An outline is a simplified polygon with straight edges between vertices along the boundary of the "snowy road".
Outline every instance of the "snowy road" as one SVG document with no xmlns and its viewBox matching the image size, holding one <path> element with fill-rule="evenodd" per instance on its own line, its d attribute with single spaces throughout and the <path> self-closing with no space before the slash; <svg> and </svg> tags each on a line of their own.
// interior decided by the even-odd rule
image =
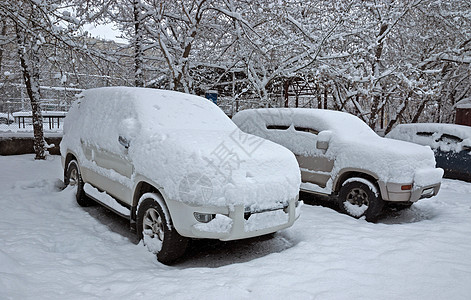
<svg viewBox="0 0 471 300">
<path fill-rule="evenodd" d="M 421 201 L 408 210 L 388 216 L 375 225 L 343 215 L 324 207 L 304 205 L 301 217 L 293 227 L 269 237 L 234 242 L 202 241 L 194 242 L 189 253 L 181 263 L 171 267 L 160 264 L 142 245 L 137 243 L 126 222 L 100 207 L 82 208 L 76 205 L 72 189 L 60 190 L 62 174 L 59 157 L 49 157 L 47 161 L 34 161 L 32 155 L 0 157 L 0 299 L 177 299 L 443 299 L 468 299 L 471 294 L 471 184 L 445 179 L 438 197 Z"/>
</svg>

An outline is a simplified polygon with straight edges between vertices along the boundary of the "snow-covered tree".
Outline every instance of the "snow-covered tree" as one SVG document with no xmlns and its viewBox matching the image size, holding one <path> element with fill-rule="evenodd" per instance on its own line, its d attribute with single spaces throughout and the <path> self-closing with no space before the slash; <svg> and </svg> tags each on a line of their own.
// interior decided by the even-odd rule
<svg viewBox="0 0 471 300">
<path fill-rule="evenodd" d="M 305 1 L 301 0 L 177 0 L 173 1 L 135 0 L 40 1 L 36 0 L 24 0 L 14 4 L 0 6 L 2 21 L 1 28 L 13 28 L 26 29 L 23 34 L 26 38 L 22 44 L 15 34 L 14 41 L 26 50 L 25 64 L 34 66 L 34 52 L 40 55 L 40 63 L 45 60 L 51 74 L 59 69 L 60 78 L 74 79 L 75 86 L 84 87 L 119 84 L 165 88 L 200 94 L 216 88 L 223 96 L 236 100 L 245 98 L 257 101 L 259 106 L 290 105 L 291 89 L 306 88 L 305 102 L 296 98 L 295 105 L 343 110 L 356 114 L 374 129 L 388 131 L 399 122 L 438 121 L 453 122 L 453 105 L 463 98 L 470 97 L 471 17 L 471 4 L 467 0 L 446 1 L 424 0 Z M 73 34 L 84 22 L 95 23 L 115 23 L 130 43 L 126 45 L 113 44 Z M 32 10 L 37 9 L 38 15 L 31 21 Z M 106 79 L 103 84 L 90 78 Z M 0 43 L 11 43 L 10 39 L 1 39 Z"/>
<path fill-rule="evenodd" d="M 86 48 L 86 40 L 78 33 L 81 23 L 70 11 L 70 1 L 52 0 L 43 1 L 35 0 L 22 0 L 13 2 L 0 2 L 0 13 L 4 26 L 9 26 L 13 29 L 2 35 L 9 44 L 11 49 L 17 49 L 17 57 L 20 67 L 26 91 L 31 105 L 34 136 L 34 147 L 37 159 L 44 159 L 46 146 L 43 130 L 43 120 L 41 110 L 41 80 L 46 77 L 45 73 L 50 71 L 47 67 L 56 66 L 55 70 L 61 72 L 66 69 L 67 64 L 75 65 L 78 52 L 93 60 L 102 56 L 101 52 Z M 67 75 L 62 73 L 59 77 L 62 83 L 67 82 Z"/>
<path fill-rule="evenodd" d="M 36 159 L 45 159 L 45 145 L 43 129 L 43 122 L 40 105 L 40 86 L 39 82 L 40 74 L 39 66 L 40 54 L 39 52 L 42 44 L 45 43 L 45 37 L 43 29 L 46 25 L 48 28 L 53 24 L 47 24 L 44 20 L 45 15 L 48 22 L 48 7 L 40 3 L 33 1 L 19 1 L 12 3 L 1 2 L 0 6 L 0 11 L 3 20 L 7 19 L 13 24 L 15 31 L 18 54 L 26 90 L 31 103 L 34 135 L 34 147 L 36 155 Z"/>
</svg>

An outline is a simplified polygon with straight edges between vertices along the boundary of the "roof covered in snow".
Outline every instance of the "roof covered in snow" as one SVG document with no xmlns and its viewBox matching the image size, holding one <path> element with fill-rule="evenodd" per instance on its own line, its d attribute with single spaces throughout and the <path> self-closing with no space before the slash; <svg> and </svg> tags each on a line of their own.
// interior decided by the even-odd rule
<svg viewBox="0 0 471 300">
<path fill-rule="evenodd" d="M 456 108 L 461 109 L 471 109 L 471 98 L 467 98 L 463 99 L 457 103 L 455 105 Z"/>
<path fill-rule="evenodd" d="M 415 123 L 411 124 L 400 124 L 395 127 L 386 137 L 393 138 L 399 138 L 403 140 L 413 141 L 414 136 L 418 133 L 435 133 L 440 135 L 445 134 L 453 135 L 462 139 L 471 138 L 471 127 L 469 126 L 455 124 L 441 123 Z"/>
<path fill-rule="evenodd" d="M 261 109 L 240 111 L 233 119 L 238 125 L 247 122 L 258 122 L 258 125 L 264 127 L 267 125 L 292 125 L 302 127 L 312 127 L 319 132 L 324 130 L 337 131 L 347 134 L 367 136 L 377 136 L 375 132 L 366 124 L 354 115 L 343 112 L 323 109 L 299 108 L 265 108 Z"/>
</svg>

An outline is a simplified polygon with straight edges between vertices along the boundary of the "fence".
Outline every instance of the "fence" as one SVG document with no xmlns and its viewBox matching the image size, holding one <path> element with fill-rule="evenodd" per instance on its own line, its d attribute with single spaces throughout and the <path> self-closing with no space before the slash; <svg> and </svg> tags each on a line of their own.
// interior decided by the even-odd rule
<svg viewBox="0 0 471 300">
<path fill-rule="evenodd" d="M 231 97 L 222 97 L 218 98 L 217 104 L 230 118 L 238 112 L 247 109 L 257 108 L 274 107 L 281 107 L 283 103 L 282 102 L 281 97 L 270 96 L 268 100 L 264 102 L 257 98 L 247 99 L 235 99 Z"/>
<path fill-rule="evenodd" d="M 33 131 L 32 112 L 30 111 L 24 111 L 20 112 L 16 112 L 12 113 L 8 112 L 4 113 L 0 113 L 0 132 L 17 133 L 25 133 Z M 66 112 L 60 111 L 42 111 L 43 121 L 43 128 L 45 132 L 62 132 L 63 119 L 65 118 Z"/>
</svg>

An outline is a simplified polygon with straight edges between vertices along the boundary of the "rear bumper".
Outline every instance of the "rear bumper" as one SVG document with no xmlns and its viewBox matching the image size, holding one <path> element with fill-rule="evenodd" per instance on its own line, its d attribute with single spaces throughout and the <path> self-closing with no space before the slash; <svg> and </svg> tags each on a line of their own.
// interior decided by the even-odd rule
<svg viewBox="0 0 471 300">
<path fill-rule="evenodd" d="M 416 202 L 421 199 L 425 198 L 429 198 L 434 196 L 438 194 L 441 184 L 441 182 L 425 186 L 417 186 L 413 184 L 409 183 L 401 184 L 394 183 L 380 184 L 381 188 L 381 193 L 383 200 L 387 201 L 398 202 Z M 405 185 L 412 185 L 412 189 L 408 190 L 402 190 L 401 187 Z"/>
<path fill-rule="evenodd" d="M 440 168 L 422 168 L 415 171 L 414 177 L 412 182 L 396 183 L 390 183 L 392 182 L 385 183 L 377 182 L 379 183 L 383 200 L 397 202 L 416 202 L 420 199 L 433 197 L 438 194 L 441 184 L 443 174 L 443 170 Z"/>
</svg>

